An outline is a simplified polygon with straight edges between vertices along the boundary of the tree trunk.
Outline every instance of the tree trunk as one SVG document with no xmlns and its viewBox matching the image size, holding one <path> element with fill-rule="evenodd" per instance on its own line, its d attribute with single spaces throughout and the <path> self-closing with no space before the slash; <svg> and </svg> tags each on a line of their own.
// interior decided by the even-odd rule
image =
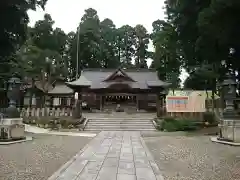
<svg viewBox="0 0 240 180">
<path fill-rule="evenodd" d="M 30 93 L 29 104 L 30 109 L 32 106 L 33 94 L 33 90 L 35 86 L 35 81 L 33 77 L 31 80 L 32 87 L 31 85 Z"/>
</svg>

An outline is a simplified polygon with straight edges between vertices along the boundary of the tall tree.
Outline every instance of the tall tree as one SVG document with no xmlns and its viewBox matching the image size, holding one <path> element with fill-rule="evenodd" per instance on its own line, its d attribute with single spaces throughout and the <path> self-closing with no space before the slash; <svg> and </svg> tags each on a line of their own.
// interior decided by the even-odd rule
<svg viewBox="0 0 240 180">
<path fill-rule="evenodd" d="M 53 29 L 54 22 L 49 14 L 45 14 L 44 16 L 44 20 L 40 20 L 36 22 L 35 26 L 31 29 L 30 33 L 30 37 L 34 46 L 35 46 L 41 50 L 41 58 L 43 58 L 38 60 L 42 62 L 36 62 L 42 64 L 42 66 L 46 65 L 47 66 L 42 68 L 45 69 L 51 65 L 52 70 L 54 70 L 55 75 L 54 76 L 57 74 L 60 76 L 65 77 L 67 73 L 67 62 L 65 61 L 66 55 L 67 35 L 59 28 Z M 53 75 L 52 71 L 51 75 Z M 48 72 L 43 72 L 46 73 Z"/>
<path fill-rule="evenodd" d="M 153 58 L 152 67 L 154 66 L 157 70 L 160 78 L 164 80 L 168 81 L 172 83 L 172 88 L 177 88 L 179 85 L 179 78 L 181 65 L 181 54 L 178 48 L 179 46 L 177 32 L 176 32 L 174 27 L 170 23 L 160 20 L 158 20 L 153 22 L 153 32 L 151 35 L 155 49 L 155 54 L 154 52 Z"/>
<path fill-rule="evenodd" d="M 147 64 L 146 60 L 149 56 L 148 48 L 149 40 L 150 37 L 146 29 L 143 25 L 136 25 L 135 29 L 136 37 L 136 41 L 135 48 L 136 50 L 135 57 L 136 55 L 135 62 L 136 67 L 141 68 L 147 68 Z"/>
<path fill-rule="evenodd" d="M 100 24 L 101 29 L 100 34 L 101 34 L 100 45 L 100 50 L 101 50 L 99 55 L 100 55 L 102 63 L 102 67 L 107 68 L 114 68 L 118 67 L 120 63 L 119 60 L 117 50 L 118 50 L 116 41 L 117 39 L 117 31 L 115 25 L 111 19 L 105 18 Z"/>
<path fill-rule="evenodd" d="M 72 64 L 75 64 L 75 68 L 76 66 L 77 53 L 78 53 L 79 59 L 78 68 L 79 70 L 83 68 L 89 68 L 87 67 L 96 68 L 101 67 L 101 60 L 99 56 L 100 52 L 100 41 L 101 37 L 100 30 L 100 22 L 99 18 L 95 9 L 90 8 L 85 10 L 85 13 L 82 18 L 75 37 L 75 45 L 72 52 L 71 57 Z M 78 39 L 79 43 L 78 50 L 77 49 Z M 78 32 L 79 29 L 79 34 Z"/>
<path fill-rule="evenodd" d="M 135 51 L 134 47 L 136 43 L 136 36 L 135 29 L 132 27 L 128 25 L 125 25 L 117 29 L 118 35 L 117 43 L 118 45 L 118 55 L 121 62 L 121 66 L 123 67 L 130 68 L 133 66 L 132 61 L 133 60 L 135 55 Z"/>
</svg>

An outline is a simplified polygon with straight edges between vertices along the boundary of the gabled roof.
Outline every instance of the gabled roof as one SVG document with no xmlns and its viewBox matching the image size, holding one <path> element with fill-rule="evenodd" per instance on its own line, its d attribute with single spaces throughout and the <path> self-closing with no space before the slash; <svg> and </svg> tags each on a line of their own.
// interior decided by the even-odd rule
<svg viewBox="0 0 240 180">
<path fill-rule="evenodd" d="M 108 79 L 112 75 L 119 72 L 118 69 L 84 69 L 81 73 L 81 75 L 79 79 L 75 81 L 66 83 L 71 87 L 82 86 L 88 86 L 92 89 L 99 89 L 108 88 L 110 84 L 115 83 L 112 81 L 109 82 L 105 80 Z M 159 79 L 156 71 L 154 71 L 147 69 L 126 69 L 122 70 L 122 68 L 120 72 L 124 72 L 123 75 L 125 74 L 128 77 L 134 81 L 126 81 L 121 83 L 128 83 L 132 88 L 143 89 L 148 89 L 152 87 L 163 86 L 168 86 L 168 83 L 166 83 L 160 80 Z"/>
<path fill-rule="evenodd" d="M 114 72 L 103 81 L 109 81 L 114 79 L 114 77 L 119 76 L 125 77 L 128 81 L 134 81 L 131 77 L 130 78 L 126 72 L 123 71 L 125 70 L 123 70 L 119 68 L 120 69 L 115 70 L 115 72 Z"/>
<path fill-rule="evenodd" d="M 91 81 L 90 81 L 83 75 L 81 75 L 80 78 L 72 82 L 67 82 L 66 84 L 70 86 L 91 86 Z"/>
<path fill-rule="evenodd" d="M 53 89 L 48 92 L 48 94 L 73 94 L 74 93 L 73 89 L 72 89 L 65 84 L 56 84 L 56 85 Z"/>
</svg>

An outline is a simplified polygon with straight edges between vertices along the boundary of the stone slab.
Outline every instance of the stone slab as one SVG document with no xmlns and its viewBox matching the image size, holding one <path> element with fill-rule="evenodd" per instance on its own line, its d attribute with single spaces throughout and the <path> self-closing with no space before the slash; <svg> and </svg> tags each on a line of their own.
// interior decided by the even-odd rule
<svg viewBox="0 0 240 180">
<path fill-rule="evenodd" d="M 134 162 L 119 161 L 118 172 L 119 174 L 123 174 L 134 175 L 136 174 L 135 169 L 135 167 Z"/>
<path fill-rule="evenodd" d="M 123 174 L 118 174 L 117 176 L 117 180 L 136 180 L 136 176 L 135 175 Z"/>
<path fill-rule="evenodd" d="M 59 170 L 52 176 L 47 180 L 116 180 L 163 180 L 163 178 L 156 163 L 152 160 L 152 156 L 144 143 L 140 135 L 140 132 L 126 132 L 128 131 L 120 132 L 122 131 L 114 132 L 108 131 L 104 131 L 100 133 L 70 161 Z M 134 146 L 132 145 L 134 141 Z"/>
</svg>

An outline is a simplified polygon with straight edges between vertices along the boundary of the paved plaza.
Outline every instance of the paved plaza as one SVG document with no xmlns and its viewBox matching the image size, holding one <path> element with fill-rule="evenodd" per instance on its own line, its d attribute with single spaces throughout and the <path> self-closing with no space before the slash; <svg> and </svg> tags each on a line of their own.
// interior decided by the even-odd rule
<svg viewBox="0 0 240 180">
<path fill-rule="evenodd" d="M 158 167 L 141 137 L 140 132 L 112 132 L 102 131 L 86 146 L 79 153 L 56 172 L 47 180 L 163 180 L 163 178 L 158 168 Z"/>
</svg>

